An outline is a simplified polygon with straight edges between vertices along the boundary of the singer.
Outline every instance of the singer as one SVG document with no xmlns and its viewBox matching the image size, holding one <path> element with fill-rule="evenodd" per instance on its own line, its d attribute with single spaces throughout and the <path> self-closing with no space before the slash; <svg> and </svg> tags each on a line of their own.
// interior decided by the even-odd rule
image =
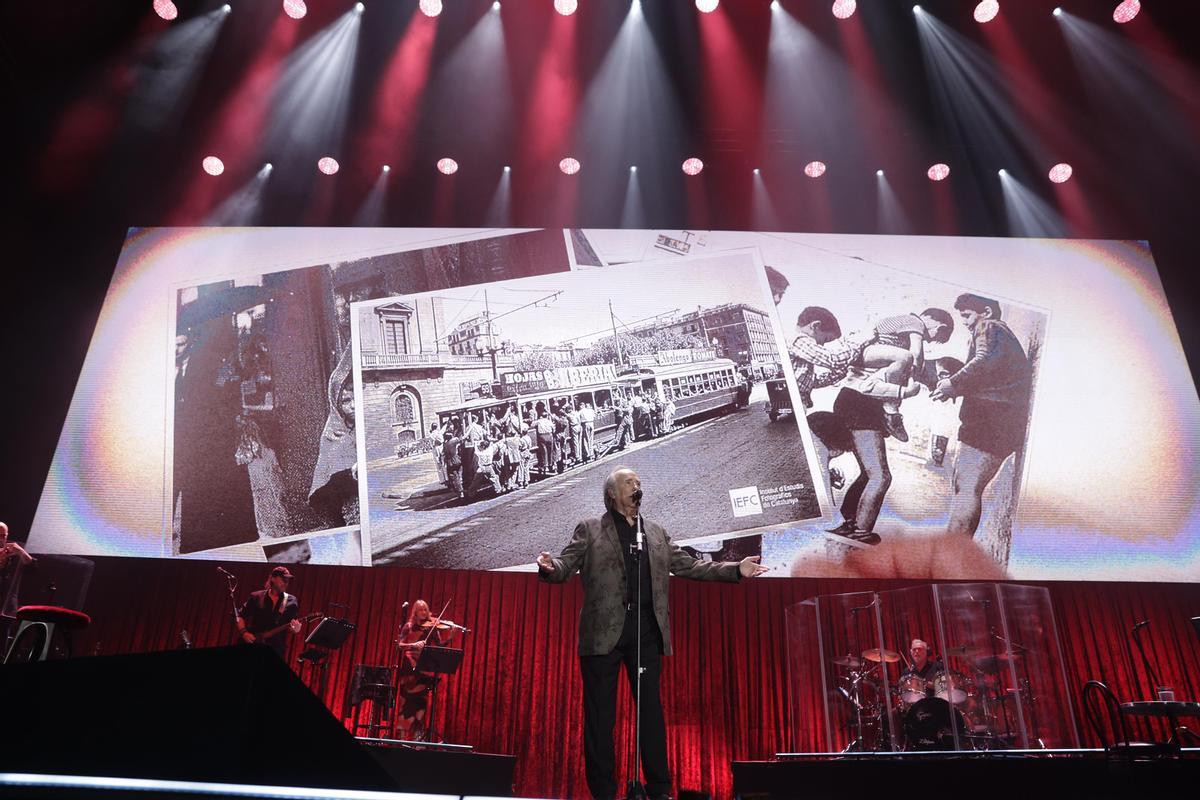
<svg viewBox="0 0 1200 800">
<path fill-rule="evenodd" d="M 580 615 L 578 652 L 583 683 L 585 765 L 588 787 L 595 800 L 612 800 L 617 794 L 613 733 L 616 715 L 616 692 L 619 672 L 623 664 L 632 689 L 636 684 L 639 616 L 641 633 L 641 757 L 647 795 L 653 798 L 670 797 L 671 781 L 667 763 L 666 730 L 660 698 L 660 656 L 671 654 L 668 600 L 668 576 L 672 574 L 689 579 L 732 582 L 766 573 L 755 555 L 738 562 L 703 562 L 692 557 L 675 544 L 661 526 L 639 515 L 642 492 L 637 472 L 620 467 L 608 476 L 602 493 L 607 514 L 577 523 L 571 539 L 557 558 L 543 551 L 537 559 L 540 579 L 560 584 L 579 570 L 584 588 L 584 601 Z M 644 547 L 639 560 L 638 545 Z"/>
<path fill-rule="evenodd" d="M 278 566 L 272 569 L 264 589 L 251 593 L 244 605 L 237 612 L 237 624 L 240 640 L 248 644 L 260 643 L 269 646 L 282 658 L 286 658 L 287 634 L 299 633 L 302 626 L 299 618 L 299 604 L 296 596 L 288 594 L 286 590 L 293 576 L 286 566 Z"/>
</svg>

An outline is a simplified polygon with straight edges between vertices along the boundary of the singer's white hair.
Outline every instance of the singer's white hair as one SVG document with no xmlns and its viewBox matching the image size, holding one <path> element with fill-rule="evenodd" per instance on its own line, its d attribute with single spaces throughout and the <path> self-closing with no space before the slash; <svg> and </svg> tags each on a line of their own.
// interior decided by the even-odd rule
<svg viewBox="0 0 1200 800">
<path fill-rule="evenodd" d="M 615 498 L 617 479 L 618 474 L 622 472 L 634 472 L 630 467 L 619 466 L 609 474 L 604 484 L 603 491 L 603 498 L 606 511 L 611 512 L 615 505 Z"/>
</svg>

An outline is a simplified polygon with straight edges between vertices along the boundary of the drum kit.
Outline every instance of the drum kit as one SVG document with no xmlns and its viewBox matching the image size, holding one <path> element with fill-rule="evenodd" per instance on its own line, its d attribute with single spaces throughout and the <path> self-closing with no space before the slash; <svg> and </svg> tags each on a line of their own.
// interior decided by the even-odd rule
<svg viewBox="0 0 1200 800">
<path fill-rule="evenodd" d="M 1029 714 L 1034 702 L 1027 675 L 1012 689 L 1005 677 L 1016 673 L 1008 668 L 1019 665 L 1021 652 L 982 653 L 968 645 L 947 649 L 944 655 L 968 666 L 966 671 L 944 667 L 940 662 L 934 662 L 937 668 L 929 680 L 910 671 L 892 679 L 888 667 L 901 661 L 900 653 L 880 647 L 829 659 L 836 669 L 835 692 L 848 706 L 851 740 L 842 752 L 889 752 L 895 747 L 905 751 L 1012 749 L 1021 705 Z M 893 723 L 897 727 L 894 742 L 891 734 Z"/>
</svg>

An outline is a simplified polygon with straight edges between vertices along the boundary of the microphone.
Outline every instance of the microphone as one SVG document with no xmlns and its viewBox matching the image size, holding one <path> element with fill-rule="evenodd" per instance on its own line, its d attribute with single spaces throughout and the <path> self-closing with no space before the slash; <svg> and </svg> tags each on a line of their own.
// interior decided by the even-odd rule
<svg viewBox="0 0 1200 800">
<path fill-rule="evenodd" d="M 1137 623 L 1133 626 L 1132 632 L 1135 632 L 1149 625 L 1150 621 L 1147 619 L 1141 621 Z"/>
<path fill-rule="evenodd" d="M 218 566 L 217 565 L 216 569 L 219 573 L 229 578 L 236 578 L 236 576 L 232 573 L 222 567 Z"/>
<path fill-rule="evenodd" d="M 635 547 L 638 552 L 643 551 L 643 541 L 644 535 L 642 527 L 642 522 L 640 514 L 640 505 L 644 496 L 643 491 L 639 488 L 632 493 L 631 498 L 634 505 L 638 508 L 639 512 L 637 519 Z"/>
<path fill-rule="evenodd" d="M 401 607 L 400 611 L 402 612 L 410 605 L 409 601 L 404 601 Z"/>
<path fill-rule="evenodd" d="M 869 603 L 863 606 L 851 609 L 851 613 L 854 614 L 871 608 L 876 605 L 876 599 L 872 599 Z"/>
</svg>

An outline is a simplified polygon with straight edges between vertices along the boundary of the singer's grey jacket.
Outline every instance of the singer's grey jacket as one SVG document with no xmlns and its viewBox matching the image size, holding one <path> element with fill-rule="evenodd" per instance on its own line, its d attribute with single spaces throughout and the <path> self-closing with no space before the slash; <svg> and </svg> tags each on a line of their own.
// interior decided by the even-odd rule
<svg viewBox="0 0 1200 800">
<path fill-rule="evenodd" d="M 626 589 L 625 564 L 620 542 L 611 513 L 598 518 L 585 520 L 577 524 L 572 537 L 559 556 L 553 559 L 553 572 L 540 571 L 541 580 L 557 583 L 564 582 L 578 570 L 583 583 L 584 598 L 579 621 L 579 656 L 608 654 L 617 646 L 626 618 Z M 697 580 L 736 582 L 741 579 L 738 562 L 705 562 L 694 558 L 674 544 L 661 526 L 642 517 L 653 591 L 653 610 L 663 638 L 664 654 L 672 654 L 670 634 L 668 599 L 668 579 L 670 574 Z"/>
</svg>

